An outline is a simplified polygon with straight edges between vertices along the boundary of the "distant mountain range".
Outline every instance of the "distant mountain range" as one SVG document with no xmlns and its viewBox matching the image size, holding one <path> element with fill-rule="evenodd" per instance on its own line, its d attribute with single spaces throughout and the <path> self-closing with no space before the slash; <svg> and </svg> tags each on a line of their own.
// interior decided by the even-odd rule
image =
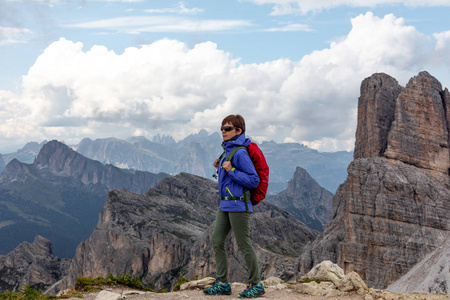
<svg viewBox="0 0 450 300">
<path fill-rule="evenodd" d="M 32 241 L 38 233 L 53 241 L 56 256 L 70 257 L 74 255 L 76 246 L 90 235 L 98 219 L 98 214 L 101 210 L 109 189 L 124 188 L 137 193 L 144 193 L 162 179 L 170 175 L 164 173 L 154 174 L 149 172 L 125 170 L 89 159 L 73 150 L 64 144 L 57 141 L 51 141 L 43 146 L 33 163 L 27 164 L 14 159 L 9 162 L 0 176 L 0 241 L 0 254 L 7 253 L 24 241 Z"/>
<path fill-rule="evenodd" d="M 82 140 L 78 145 L 73 145 L 72 148 L 81 154 L 91 159 L 97 160 L 104 164 L 111 164 L 118 167 L 158 173 L 163 172 L 174 175 L 183 172 L 189 173 L 208 178 L 215 172 L 212 163 L 222 152 L 221 137 L 218 133 L 208 134 L 204 129 L 197 134 L 193 134 L 177 142 L 170 136 L 155 136 L 151 141 L 143 137 L 134 137 L 124 140 L 113 138 L 108 138 L 92 140 L 87 138 Z M 259 145 L 265 155 L 270 168 L 269 185 L 269 194 L 273 195 L 287 188 L 289 181 L 296 170 L 297 165 L 304 168 L 319 184 L 330 192 L 334 193 L 347 176 L 347 168 L 353 157 L 353 153 L 344 151 L 336 152 L 319 152 L 297 143 L 287 143 L 263 142 Z M 31 142 L 17 152 L 3 155 L 4 162 L 7 163 L 15 158 L 24 163 L 32 163 L 45 142 L 41 143 Z M 0 159 L 0 173 L 3 167 Z"/>
<path fill-rule="evenodd" d="M 120 188 L 124 188 L 134 193 L 144 194 L 160 180 L 171 175 L 164 173 L 155 174 L 150 172 L 121 169 L 110 164 L 105 165 L 98 161 L 87 158 L 63 143 L 56 141 L 52 141 L 43 145 L 32 164 L 23 163 L 14 158 L 8 163 L 0 177 L 0 241 L 0 254 L 6 254 L 23 241 L 32 241 L 37 234 L 43 235 L 54 243 L 55 255 L 62 257 L 72 257 L 77 245 L 89 236 L 96 223 L 108 191 Z M 314 229 L 321 231 L 325 225 L 331 206 L 331 193 L 319 186 L 315 180 L 310 177 L 307 171 L 298 167 L 293 179 L 289 183 L 289 188 L 278 195 L 270 196 L 267 201 L 275 203 L 281 208 L 290 211 L 294 217 Z M 114 157 L 128 147 L 128 156 L 143 162 L 139 157 L 145 151 L 138 151 L 139 147 L 143 149 L 148 145 L 152 145 L 152 149 L 165 149 L 166 145 L 153 143 L 145 139 L 135 139 L 134 144 L 114 139 L 92 141 L 84 139 L 77 149 L 84 148 L 87 154 L 90 149 L 102 146 L 109 151 L 93 151 L 92 153 L 111 153 L 103 157 Z M 203 149 L 201 144 L 191 143 L 192 151 L 188 154 L 191 158 L 186 160 L 191 162 L 196 160 L 200 162 L 203 156 L 198 154 Z M 28 145 L 28 149 L 37 149 L 41 146 L 37 143 Z M 166 159 L 172 155 L 167 147 L 165 154 Z M 128 157 L 124 154 L 122 162 Z M 193 163 L 185 163 L 194 167 Z M 205 142 L 204 148 L 210 143 Z M 212 184 L 218 185 L 211 180 Z"/>
</svg>

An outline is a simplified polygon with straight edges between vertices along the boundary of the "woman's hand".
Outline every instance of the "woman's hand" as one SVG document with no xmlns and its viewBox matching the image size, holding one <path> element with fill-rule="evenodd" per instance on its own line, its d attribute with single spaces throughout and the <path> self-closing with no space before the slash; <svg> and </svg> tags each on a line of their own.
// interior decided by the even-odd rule
<svg viewBox="0 0 450 300">
<path fill-rule="evenodd" d="M 227 161 L 225 161 L 222 165 L 222 166 L 228 173 L 232 168 L 232 166 L 231 162 Z"/>
<path fill-rule="evenodd" d="M 219 159 L 216 159 L 213 164 L 213 166 L 217 169 L 218 169 L 219 163 Z"/>
</svg>

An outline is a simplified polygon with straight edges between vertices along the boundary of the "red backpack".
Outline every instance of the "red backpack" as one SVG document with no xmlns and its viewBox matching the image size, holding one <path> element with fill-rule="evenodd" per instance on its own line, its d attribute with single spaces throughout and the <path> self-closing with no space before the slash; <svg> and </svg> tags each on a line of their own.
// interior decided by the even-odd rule
<svg viewBox="0 0 450 300">
<path fill-rule="evenodd" d="M 251 195 L 251 199 L 252 205 L 256 205 L 265 198 L 267 192 L 269 179 L 269 168 L 267 164 L 266 160 L 261 150 L 258 145 L 252 142 L 248 147 L 241 146 L 237 146 L 232 149 L 225 159 L 225 161 L 230 161 L 238 149 L 247 149 L 250 157 L 255 167 L 255 169 L 260 179 L 258 186 L 254 189 L 250 190 Z"/>
</svg>

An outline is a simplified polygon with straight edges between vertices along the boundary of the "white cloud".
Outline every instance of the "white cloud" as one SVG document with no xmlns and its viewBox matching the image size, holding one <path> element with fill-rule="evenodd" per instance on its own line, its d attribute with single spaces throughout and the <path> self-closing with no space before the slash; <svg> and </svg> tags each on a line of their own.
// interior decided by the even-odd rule
<svg viewBox="0 0 450 300">
<path fill-rule="evenodd" d="M 221 31 L 242 29 L 253 25 L 250 21 L 242 20 L 194 20 L 176 17 L 158 16 L 136 16 L 132 17 L 122 17 L 107 19 L 65 25 L 65 27 L 74 28 L 113 30 L 123 32 L 130 32 L 134 33 L 145 32 L 202 32 Z"/>
<path fill-rule="evenodd" d="M 304 14 L 311 12 L 316 12 L 341 6 L 358 7 L 363 7 L 372 8 L 381 5 L 403 5 L 409 7 L 423 7 L 446 6 L 450 6 L 450 2 L 447 0 L 429 0 L 425 1 L 421 0 L 322 0 L 318 1 L 304 0 L 245 0 L 259 5 L 266 4 L 274 4 L 272 14 L 273 15 L 298 14 L 296 13 Z"/>
<path fill-rule="evenodd" d="M 21 43 L 26 43 L 28 39 L 31 35 L 32 31 L 26 28 L 6 27 L 1 27 L 0 25 L 0 45 L 12 44 Z"/>
<path fill-rule="evenodd" d="M 145 1 L 143 0 L 89 0 L 89 1 L 106 2 L 118 2 L 131 3 L 136 3 Z"/>
<path fill-rule="evenodd" d="M 204 11 L 204 9 L 198 8 L 186 8 L 185 4 L 183 2 L 179 2 L 176 7 L 157 9 L 146 9 L 145 12 L 150 13 L 167 13 L 186 14 L 190 14 L 194 15 L 200 13 Z"/>
<path fill-rule="evenodd" d="M 352 19 L 352 29 L 346 37 L 330 44 L 326 49 L 314 51 L 297 62 L 282 59 L 259 64 L 242 64 L 211 42 L 200 43 L 191 48 L 179 41 L 166 39 L 136 48 L 128 48 L 120 55 L 100 45 L 84 51 L 82 43 L 61 39 L 48 46 L 23 79 L 23 94 L 0 93 L 0 106 L 2 110 L 0 126 L 0 139 L 11 137 L 26 141 L 58 138 L 67 142 L 85 137 L 125 137 L 140 133 L 167 134 L 180 138 L 204 128 L 216 132 L 223 117 L 232 113 L 240 113 L 246 118 L 249 135 L 257 140 L 298 141 L 323 151 L 352 150 L 356 126 L 356 109 L 361 81 L 376 72 L 384 72 L 394 77 L 404 86 L 408 79 L 424 69 L 434 75 L 433 70 L 438 65 L 436 53 L 450 53 L 450 36 L 448 32 L 436 34 L 432 37 L 424 35 L 411 26 L 405 26 L 404 20 L 391 14 L 381 18 L 367 13 Z M 437 77 L 442 83 L 449 82 L 449 69 L 442 77 Z M 448 54 L 442 59 L 449 60 Z"/>
<path fill-rule="evenodd" d="M 54 6 L 55 5 L 65 3 L 65 0 L 5 0 L 8 2 L 12 2 L 27 3 L 32 3 L 40 5 Z"/>
<path fill-rule="evenodd" d="M 266 30 L 266 31 L 273 32 L 284 32 L 303 31 L 308 31 L 306 32 L 314 31 L 306 24 L 290 24 L 285 26 L 277 28 L 271 28 Z"/>
</svg>

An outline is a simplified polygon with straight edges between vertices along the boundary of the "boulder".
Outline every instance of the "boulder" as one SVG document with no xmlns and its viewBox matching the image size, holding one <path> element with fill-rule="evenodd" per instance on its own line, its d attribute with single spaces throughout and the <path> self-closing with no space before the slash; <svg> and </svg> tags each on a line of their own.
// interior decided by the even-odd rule
<svg viewBox="0 0 450 300">
<path fill-rule="evenodd" d="M 345 292 L 356 292 L 361 295 L 365 294 L 368 290 L 368 288 L 364 281 L 361 278 L 356 272 L 351 272 L 343 277 L 340 281 L 338 281 L 336 286 L 340 291 Z"/>
<path fill-rule="evenodd" d="M 330 281 L 335 284 L 337 284 L 344 277 L 344 273 L 343 269 L 336 264 L 328 260 L 326 260 L 318 264 L 305 275 L 301 277 L 301 280 L 306 280 L 306 279 L 322 281 Z"/>
<path fill-rule="evenodd" d="M 205 289 L 210 287 L 214 285 L 215 283 L 215 278 L 211 277 L 206 277 L 204 278 L 199 280 L 195 280 L 184 283 L 180 285 L 180 290 L 193 289 Z"/>
</svg>

